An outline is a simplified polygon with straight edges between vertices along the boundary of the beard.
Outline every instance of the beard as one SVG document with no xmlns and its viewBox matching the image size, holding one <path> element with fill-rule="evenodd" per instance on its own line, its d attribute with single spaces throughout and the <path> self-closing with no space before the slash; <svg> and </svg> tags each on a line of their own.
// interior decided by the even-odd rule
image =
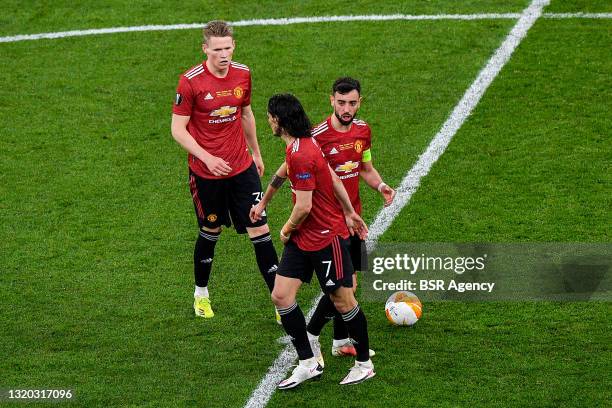
<svg viewBox="0 0 612 408">
<path fill-rule="evenodd" d="M 353 122 L 354 116 L 351 116 L 350 119 L 346 120 L 341 117 L 337 112 L 334 112 L 334 113 L 336 117 L 343 126 L 347 126 L 351 124 Z"/>
</svg>

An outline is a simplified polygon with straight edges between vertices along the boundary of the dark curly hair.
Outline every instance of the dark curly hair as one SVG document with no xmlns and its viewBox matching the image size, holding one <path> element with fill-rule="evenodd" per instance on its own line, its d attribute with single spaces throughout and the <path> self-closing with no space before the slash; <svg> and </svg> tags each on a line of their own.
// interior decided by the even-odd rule
<svg viewBox="0 0 612 408">
<path fill-rule="evenodd" d="M 301 103 L 294 95 L 288 94 L 278 94 L 271 97 L 268 102 L 268 113 L 278 120 L 278 125 L 289 135 L 296 138 L 300 138 L 311 137 L 311 123 Z"/>
</svg>

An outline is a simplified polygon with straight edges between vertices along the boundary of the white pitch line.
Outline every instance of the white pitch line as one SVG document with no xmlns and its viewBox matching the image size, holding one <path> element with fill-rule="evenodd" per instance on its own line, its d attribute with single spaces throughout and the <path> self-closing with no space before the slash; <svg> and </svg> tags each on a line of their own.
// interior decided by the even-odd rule
<svg viewBox="0 0 612 408">
<path fill-rule="evenodd" d="M 258 386 L 252 393 L 244 408 L 261 408 L 266 406 L 269 400 L 276 389 L 276 385 L 282 381 L 288 373 L 289 370 L 298 357 L 290 340 L 269 368 L 265 376 L 263 377 Z M 322 296 L 322 292 L 313 299 L 308 315 L 305 317 L 308 322 L 313 314 L 318 303 Z M 284 342 L 282 337 L 280 340 Z"/>
<path fill-rule="evenodd" d="M 433 165 L 445 151 L 453 137 L 469 116 L 480 100 L 489 86 L 510 58 L 512 54 L 534 23 L 542 14 L 542 8 L 549 4 L 550 0 L 534 0 L 531 4 L 523 13 L 520 19 L 465 93 L 439 131 L 416 163 L 404 177 L 397 190 L 397 194 L 392 204 L 379 212 L 369 230 L 366 246 L 370 252 L 374 249 L 379 238 L 390 226 L 395 218 L 407 204 L 420 185 L 421 179 L 427 175 Z"/>
<path fill-rule="evenodd" d="M 403 180 L 392 205 L 380 211 L 370 227 L 367 244 L 369 252 L 375 246 L 378 239 L 389 227 L 394 219 L 408 202 L 410 198 L 419 187 L 421 179 L 426 176 L 433 165 L 443 153 L 455 134 L 469 116 L 484 94 L 486 90 L 510 58 L 512 54 L 535 22 L 542 14 L 542 10 L 551 0 L 534 0 L 523 12 L 513 28 L 468 89 L 440 130 L 430 143 L 425 152 L 420 156 L 418 161 L 406 175 Z M 276 389 L 278 382 L 284 378 L 295 358 L 295 354 L 291 354 L 289 344 L 270 367 L 266 375 L 251 395 L 244 408 L 264 408 Z"/>
<path fill-rule="evenodd" d="M 390 21 L 405 20 L 412 21 L 435 20 L 476 20 L 499 19 L 517 19 L 522 15 L 519 13 L 481 13 L 477 14 L 450 14 L 428 15 L 407 15 L 403 14 L 381 15 L 331 16 L 266 19 L 241 20 L 229 23 L 235 26 L 256 26 L 285 25 L 309 23 L 361 21 Z M 164 31 L 203 28 L 204 23 L 195 23 L 191 24 L 151 25 L 78 30 L 58 32 L 33 34 L 26 34 L 0 37 L 0 43 L 72 37 L 131 32 L 156 31 Z M 584 18 L 599 19 L 612 18 L 612 13 L 545 13 L 543 17 L 560 19 L 565 18 Z"/>
<path fill-rule="evenodd" d="M 608 19 L 612 18 L 612 13 L 587 13 L 579 12 L 577 13 L 543 13 L 543 17 L 547 18 L 556 19 L 583 18 L 590 19 Z"/>
<path fill-rule="evenodd" d="M 490 19 L 517 19 L 521 15 L 512 13 L 502 14 L 489 13 L 491 14 L 460 14 L 452 15 L 448 14 L 434 15 L 406 15 L 402 14 L 384 15 L 336 16 L 303 17 L 268 19 L 255 19 L 230 22 L 233 26 L 256 26 L 287 25 L 309 23 L 336 22 L 361 21 L 419 20 L 467 20 Z M 0 42 L 11 42 L 46 39 L 53 39 L 69 37 L 130 32 L 176 30 L 202 28 L 206 23 L 196 23 L 192 24 L 154 25 L 78 30 L 51 33 L 27 34 L 12 36 L 0 37 Z"/>
</svg>

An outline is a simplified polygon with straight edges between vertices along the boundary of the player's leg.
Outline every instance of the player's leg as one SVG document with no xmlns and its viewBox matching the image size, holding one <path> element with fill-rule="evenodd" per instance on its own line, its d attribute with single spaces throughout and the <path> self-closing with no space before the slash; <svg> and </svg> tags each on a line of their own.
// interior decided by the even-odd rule
<svg viewBox="0 0 612 408">
<path fill-rule="evenodd" d="M 232 178 L 230 181 L 231 185 L 229 189 L 230 213 L 237 232 L 242 233 L 247 232 L 253 245 L 257 264 L 261 274 L 270 292 L 271 292 L 274 285 L 276 272 L 278 268 L 278 257 L 271 238 L 266 216 L 264 215 L 261 220 L 254 223 L 249 219 L 249 212 L 252 206 L 256 205 L 261 199 L 263 193 L 260 180 L 254 162 L 248 169 Z"/>
<path fill-rule="evenodd" d="M 341 320 L 341 317 L 328 294 L 329 290 L 340 285 L 336 279 L 339 265 L 336 264 L 336 259 L 334 249 L 334 245 L 331 244 L 326 247 L 318 251 L 314 251 L 310 252 L 311 260 L 313 264 L 323 291 L 323 295 L 320 299 L 310 320 L 307 327 L 307 332 L 310 343 L 316 358 L 322 363 L 324 361 L 320 348 L 319 336 L 324 326 L 331 320 L 337 318 Z"/>
<path fill-rule="evenodd" d="M 274 289 L 271 295 L 272 300 L 281 317 L 281 321 L 284 329 L 291 339 L 300 360 L 308 359 L 312 357 L 312 351 L 308 342 L 305 330 L 306 325 L 304 315 L 296 301 L 296 295 L 298 290 L 302 283 L 301 279 L 277 275 Z"/>
<path fill-rule="evenodd" d="M 373 365 L 369 357 L 369 340 L 366 317 L 355 299 L 353 287 L 353 269 L 347 241 L 336 236 L 330 245 L 332 252 L 331 260 L 327 260 L 329 247 L 323 251 L 319 251 L 320 265 L 315 264 L 315 270 L 323 291 L 328 294 L 336 309 L 341 315 L 355 346 L 357 353 L 356 363 L 347 376 L 342 380 L 340 384 L 355 384 L 374 376 Z"/>
<path fill-rule="evenodd" d="M 330 301 L 335 314 L 333 320 L 333 330 L 332 353 L 333 356 L 356 356 L 356 350 L 349 336 L 348 330 L 340 314 L 336 310 L 334 304 Z M 356 286 L 356 273 L 354 273 L 353 278 L 354 286 L 353 284 L 354 291 Z"/>
<path fill-rule="evenodd" d="M 319 301 L 317 305 L 314 313 L 307 327 L 308 336 L 314 353 L 319 361 L 324 361 L 320 351 L 319 336 L 325 324 L 332 319 L 337 319 L 343 322 L 342 317 L 336 309 L 332 300 L 329 295 L 333 291 L 340 286 L 345 286 L 352 287 L 352 271 L 351 260 L 345 255 L 344 260 L 339 251 L 339 239 L 334 237 L 334 241 L 324 248 L 310 253 L 311 259 L 324 294 Z M 345 342 L 352 346 L 347 332 L 345 338 Z"/>
<path fill-rule="evenodd" d="M 348 375 L 339 383 L 343 385 L 350 385 L 359 383 L 375 376 L 374 367 L 369 355 L 369 340 L 366 317 L 355 298 L 354 293 L 352 288 L 340 287 L 330 295 L 336 308 L 341 314 L 351 337 L 357 353 L 355 365 L 350 369 Z"/>
<path fill-rule="evenodd" d="M 302 252 L 293 242 L 289 242 L 285 247 L 271 296 L 272 300 L 280 314 L 283 327 L 290 337 L 298 355 L 299 363 L 288 378 L 279 383 L 278 389 L 289 389 L 297 386 L 308 379 L 320 377 L 324 369 L 315 359 L 308 340 L 304 315 L 296 301 L 296 294 L 303 281 L 309 281 L 312 273 L 312 268 L 307 257 Z"/>
<path fill-rule="evenodd" d="M 350 336 L 354 341 L 355 348 L 357 352 L 356 361 L 365 361 L 369 360 L 369 341 L 367 327 L 367 321 L 363 312 L 354 296 L 352 288 L 340 287 L 329 295 L 334 305 L 340 314 L 347 327 Z"/>
<path fill-rule="evenodd" d="M 222 208 L 226 205 L 218 192 L 222 186 L 222 180 L 209 180 L 203 179 L 190 172 L 189 183 L 199 227 L 199 232 L 194 249 L 194 279 L 195 283 L 194 298 L 194 311 L 197 316 L 208 318 L 214 317 L 209 297 L 208 286 L 214 258 L 215 247 L 221 233 L 221 225 L 227 220 L 227 211 Z"/>
<path fill-rule="evenodd" d="M 336 256 L 335 248 L 338 243 L 333 243 L 319 251 L 313 252 L 314 257 L 313 262 L 317 271 L 317 276 L 324 281 L 321 285 L 324 293 L 329 292 L 339 285 L 351 278 L 347 275 L 342 278 L 342 283 L 336 280 L 345 272 L 352 269 L 348 263 L 352 264 L 352 257 L 350 262 L 345 261 L 343 266 L 342 259 Z M 325 294 L 318 303 L 314 313 L 308 325 L 308 332 L 312 335 L 318 337 L 321 332 L 324 325 L 330 320 L 334 319 L 334 339 L 338 338 L 350 343 L 348 332 L 340 314 L 338 312 L 329 296 Z M 336 330 L 336 322 L 340 321 L 338 330 Z M 335 337 L 338 332 L 343 337 Z M 353 287 L 355 281 L 354 274 L 350 273 L 353 275 Z"/>
<path fill-rule="evenodd" d="M 264 280 L 269 291 L 272 292 L 274 285 L 276 273 L 278 266 L 278 258 L 273 244 L 268 225 L 264 224 L 262 226 L 247 228 L 247 232 L 253 245 L 258 268 Z M 275 310 L 276 323 L 281 324 L 281 319 L 277 310 Z"/>
<path fill-rule="evenodd" d="M 342 319 L 339 315 L 333 318 L 333 329 L 332 356 L 356 356 L 356 351 L 354 346 L 349 337 L 347 328 Z M 357 272 L 365 270 L 367 266 L 367 254 L 365 246 L 365 242 L 356 235 L 349 237 L 349 250 L 351 259 L 355 273 L 353 276 L 353 290 L 356 291 L 357 285 Z M 369 350 L 370 357 L 375 354 L 373 350 Z"/>
<path fill-rule="evenodd" d="M 261 274 L 270 292 L 272 292 L 274 285 L 276 273 L 278 266 L 278 257 L 272 241 L 269 228 L 267 224 L 262 225 L 262 226 L 246 228 L 250 239 L 253 245 L 257 264 Z"/>
<path fill-rule="evenodd" d="M 214 317 L 214 313 L 211 304 L 208 290 L 208 286 L 214 255 L 215 246 L 221 232 L 221 227 L 214 230 L 202 227 L 197 238 L 194 250 L 194 276 L 195 280 L 194 301 L 194 311 L 197 316 L 208 318 Z"/>
<path fill-rule="evenodd" d="M 309 340 L 311 341 L 311 345 L 314 343 L 318 343 L 318 338 L 324 326 L 331 320 L 338 318 L 341 320 L 341 317 L 336 310 L 332 301 L 328 295 L 324 293 L 319 301 L 311 318 L 308 324 L 307 329 Z M 348 339 L 348 331 L 346 336 Z"/>
</svg>

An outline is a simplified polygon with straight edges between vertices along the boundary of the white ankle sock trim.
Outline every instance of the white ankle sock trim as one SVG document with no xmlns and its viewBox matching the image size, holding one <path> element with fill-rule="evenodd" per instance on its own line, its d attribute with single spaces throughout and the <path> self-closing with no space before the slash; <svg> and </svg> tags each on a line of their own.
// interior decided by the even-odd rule
<svg viewBox="0 0 612 408">
<path fill-rule="evenodd" d="M 314 335 L 309 332 L 307 332 L 307 334 L 309 341 L 312 341 L 313 339 L 317 339 L 320 337 Z"/>
<path fill-rule="evenodd" d="M 305 360 L 299 360 L 299 364 L 303 366 L 308 368 L 312 368 L 316 366 L 318 363 L 315 357 L 310 358 Z"/>
<path fill-rule="evenodd" d="M 209 293 L 207 287 L 201 287 L 195 286 L 194 297 L 198 296 L 199 297 L 204 297 L 208 298 L 209 297 Z"/>
<path fill-rule="evenodd" d="M 344 338 L 346 339 L 338 339 L 340 340 L 333 339 L 333 347 L 339 347 L 344 345 L 350 342 L 350 339 L 348 338 Z"/>
</svg>

